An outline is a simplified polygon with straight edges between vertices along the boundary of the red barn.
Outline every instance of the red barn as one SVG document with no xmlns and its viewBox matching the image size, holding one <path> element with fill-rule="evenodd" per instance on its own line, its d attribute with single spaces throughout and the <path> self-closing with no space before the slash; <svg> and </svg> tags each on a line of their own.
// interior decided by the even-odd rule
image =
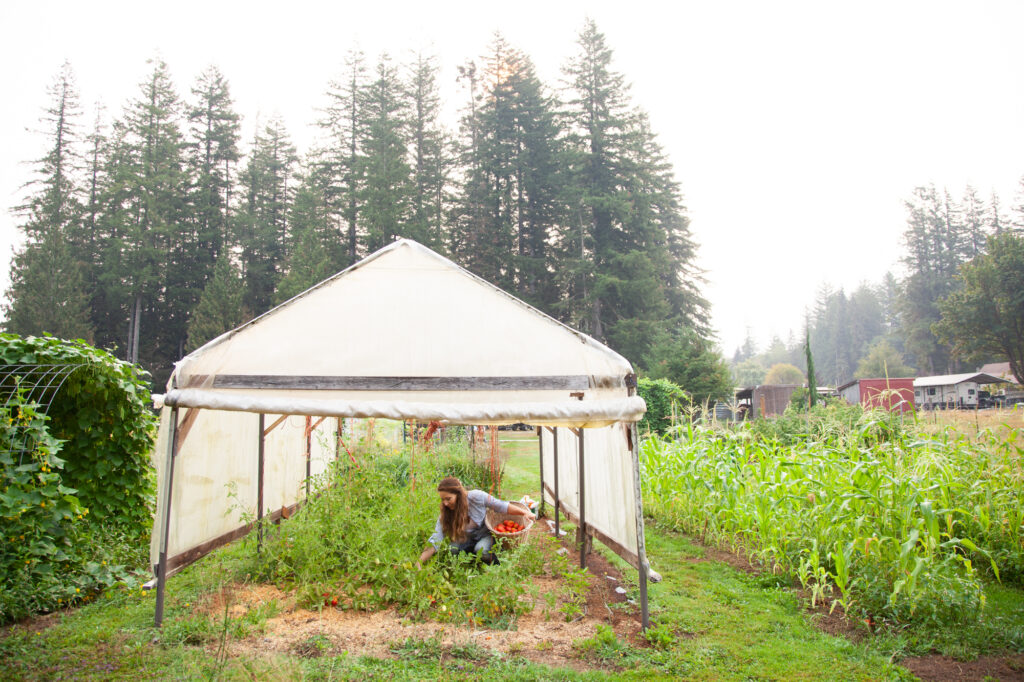
<svg viewBox="0 0 1024 682">
<path fill-rule="evenodd" d="M 838 388 L 839 395 L 852 404 L 860 404 L 867 408 L 881 408 L 891 411 L 898 410 L 902 412 L 914 410 L 914 378 L 870 378 L 868 379 L 857 379 Z"/>
</svg>

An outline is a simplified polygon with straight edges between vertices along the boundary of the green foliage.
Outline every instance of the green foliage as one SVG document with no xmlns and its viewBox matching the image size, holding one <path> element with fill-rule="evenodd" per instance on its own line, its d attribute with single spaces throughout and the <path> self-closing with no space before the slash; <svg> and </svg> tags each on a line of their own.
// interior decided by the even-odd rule
<svg viewBox="0 0 1024 682">
<path fill-rule="evenodd" d="M 417 558 L 427 544 L 440 508 L 435 483 L 447 475 L 458 475 L 468 487 L 486 487 L 491 474 L 488 462 L 474 462 L 464 447 L 451 446 L 434 454 L 364 455 L 357 464 L 343 461 L 317 481 L 318 494 L 287 523 L 269 529 L 265 545 L 251 570 L 254 577 L 297 588 L 302 605 L 315 608 L 376 609 L 393 606 L 414 617 L 508 628 L 518 615 L 532 606 L 524 599 L 530 576 L 544 569 L 540 551 L 529 543 L 496 550 L 501 563 L 491 566 L 480 565 L 476 557 L 441 551 L 422 569 Z"/>
<path fill-rule="evenodd" d="M 50 407 L 48 429 L 53 437 L 63 442 L 61 457 L 65 461 L 61 478 L 67 487 L 76 489 L 78 498 L 97 522 L 110 523 L 146 533 L 151 524 L 154 484 L 149 456 L 154 437 L 155 420 L 149 409 L 150 396 L 141 370 L 81 341 L 65 341 L 51 337 L 19 337 L 2 333 L 0 337 L 0 362 L 7 364 L 63 364 L 80 366 L 69 375 Z"/>
<path fill-rule="evenodd" d="M 870 347 L 867 355 L 860 361 L 854 374 L 854 378 L 910 377 L 915 375 L 915 370 L 904 363 L 902 355 L 885 339 L 880 339 Z"/>
<path fill-rule="evenodd" d="M 727 399 L 732 396 L 733 386 L 729 370 L 723 358 L 707 341 L 691 331 L 682 331 L 673 335 L 659 334 L 645 363 L 648 375 L 656 379 L 668 379 L 684 391 L 692 401 L 699 404 Z"/>
<path fill-rule="evenodd" d="M 651 437 L 643 446 L 645 503 L 655 518 L 713 541 L 740 547 L 772 568 L 799 580 L 815 600 L 860 617 L 939 626 L 976 623 L 985 605 L 981 580 L 984 572 L 1018 585 L 1024 577 L 1021 535 L 1024 507 L 1017 493 L 1022 482 L 1015 432 L 1007 439 L 984 431 L 975 442 L 950 432 L 934 437 L 918 435 L 894 413 L 862 411 L 858 406 L 827 405 L 799 414 L 789 411 L 781 418 L 729 430 L 688 429 L 674 442 Z"/>
<path fill-rule="evenodd" d="M 962 286 L 939 303 L 942 319 L 933 327 L 941 341 L 952 343 L 956 352 L 968 355 L 990 354 L 1007 358 L 1018 383 L 1024 383 L 1024 263 L 1024 239 L 1012 232 L 988 238 L 987 251 L 961 266 L 958 279 Z"/>
<path fill-rule="evenodd" d="M 572 647 L 583 656 L 587 658 L 595 658 L 604 662 L 615 661 L 623 658 L 632 651 L 628 644 L 618 639 L 611 627 L 598 624 L 596 628 L 596 632 L 592 637 L 574 642 Z"/>
<path fill-rule="evenodd" d="M 0 518 L 3 522 L 0 537 L 0 624 L 33 614 L 92 599 L 100 590 L 117 585 L 134 584 L 134 578 L 117 560 L 117 552 L 126 544 L 123 540 L 89 525 L 84 519 L 89 513 L 76 496 L 76 490 L 65 485 L 65 461 L 59 456 L 63 443 L 49 433 L 46 417 L 18 395 L 0 408 Z"/>
<path fill-rule="evenodd" d="M 244 308 L 242 302 L 242 279 L 231 262 L 230 254 L 225 250 L 218 259 L 214 268 L 213 277 L 209 280 L 189 321 L 187 350 L 191 352 L 207 342 L 247 321 L 251 316 Z"/>
<path fill-rule="evenodd" d="M 672 424 L 673 415 L 677 413 L 681 403 L 688 401 L 686 393 L 677 385 L 666 379 L 653 379 L 646 377 L 642 377 L 638 380 L 637 393 L 647 404 L 647 410 L 643 418 L 637 425 L 641 433 L 653 432 L 663 435 Z"/>
<path fill-rule="evenodd" d="M 818 401 L 817 384 L 813 359 L 810 342 L 810 333 L 808 328 L 805 335 L 805 349 L 807 372 L 808 402 L 808 406 L 813 409 L 816 405 Z"/>
<path fill-rule="evenodd" d="M 787 363 L 777 363 L 770 367 L 765 377 L 764 383 L 767 385 L 790 385 L 794 384 L 801 385 L 805 381 L 803 373 L 794 365 Z"/>
</svg>

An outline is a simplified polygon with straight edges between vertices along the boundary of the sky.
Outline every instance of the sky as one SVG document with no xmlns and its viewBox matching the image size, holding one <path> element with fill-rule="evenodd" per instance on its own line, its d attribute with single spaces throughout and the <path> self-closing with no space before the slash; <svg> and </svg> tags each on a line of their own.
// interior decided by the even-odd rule
<svg viewBox="0 0 1024 682">
<path fill-rule="evenodd" d="M 284 3 L 179 0 L 175 3 L 37 0 L 0 4 L 0 288 L 6 290 L 11 253 L 21 243 L 16 218 L 8 209 L 23 200 L 32 162 L 45 152 L 38 121 L 48 102 L 47 89 L 66 59 L 73 67 L 88 128 L 98 101 L 117 118 L 151 69 L 146 60 L 159 57 L 167 63 L 183 98 L 201 71 L 212 63 L 227 77 L 248 140 L 259 121 L 280 114 L 301 152 L 315 139 L 314 124 L 330 80 L 342 75 L 345 55 L 352 47 L 365 51 L 371 64 L 382 51 L 401 63 L 418 51 L 437 56 L 441 70 L 439 81 L 452 126 L 463 94 L 456 80 L 457 66 L 485 54 L 495 31 L 532 58 L 543 81 L 555 90 L 586 17 L 594 20 L 614 52 L 613 68 L 626 76 L 634 105 L 646 111 L 679 181 L 705 279 L 700 288 L 711 304 L 712 323 L 723 353 L 729 358 L 749 333 L 762 350 L 774 336 L 800 335 L 805 315 L 822 284 L 851 291 L 862 283 L 878 283 L 888 270 L 899 276 L 906 202 L 916 186 L 933 184 L 959 198 L 969 183 L 986 199 L 996 192 L 1004 209 L 1017 202 L 1024 164 L 1024 8 L 1019 1 L 697 2 L 584 2 L 577 0 L 505 3 L 435 2 L 320 3 L 300 0 Z"/>
</svg>

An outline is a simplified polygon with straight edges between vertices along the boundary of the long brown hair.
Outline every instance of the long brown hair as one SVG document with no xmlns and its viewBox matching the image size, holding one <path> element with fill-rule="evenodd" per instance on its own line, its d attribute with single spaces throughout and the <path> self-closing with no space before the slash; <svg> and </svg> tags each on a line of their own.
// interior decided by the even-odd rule
<svg viewBox="0 0 1024 682">
<path fill-rule="evenodd" d="M 437 488 L 439 492 L 451 493 L 456 495 L 456 501 L 454 509 L 448 509 L 441 501 L 440 508 L 440 517 L 442 529 L 445 536 L 456 542 L 460 542 L 464 540 L 469 519 L 468 498 L 467 491 L 458 478 L 454 477 L 447 477 L 440 482 Z"/>
</svg>

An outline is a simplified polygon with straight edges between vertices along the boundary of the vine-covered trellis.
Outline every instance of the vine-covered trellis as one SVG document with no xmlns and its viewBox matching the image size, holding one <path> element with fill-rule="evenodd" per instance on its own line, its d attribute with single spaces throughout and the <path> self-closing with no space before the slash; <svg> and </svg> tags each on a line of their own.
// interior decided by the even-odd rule
<svg viewBox="0 0 1024 682">
<path fill-rule="evenodd" d="M 14 364 L 0 366 L 0 405 L 9 415 L 13 405 L 21 403 L 33 404 L 37 413 L 46 415 L 56 395 L 67 379 L 74 371 L 81 368 L 81 364 Z M 29 431 L 23 431 L 20 437 L 5 439 L 0 445 L 21 463 L 25 453 L 31 451 L 34 445 Z"/>
</svg>

